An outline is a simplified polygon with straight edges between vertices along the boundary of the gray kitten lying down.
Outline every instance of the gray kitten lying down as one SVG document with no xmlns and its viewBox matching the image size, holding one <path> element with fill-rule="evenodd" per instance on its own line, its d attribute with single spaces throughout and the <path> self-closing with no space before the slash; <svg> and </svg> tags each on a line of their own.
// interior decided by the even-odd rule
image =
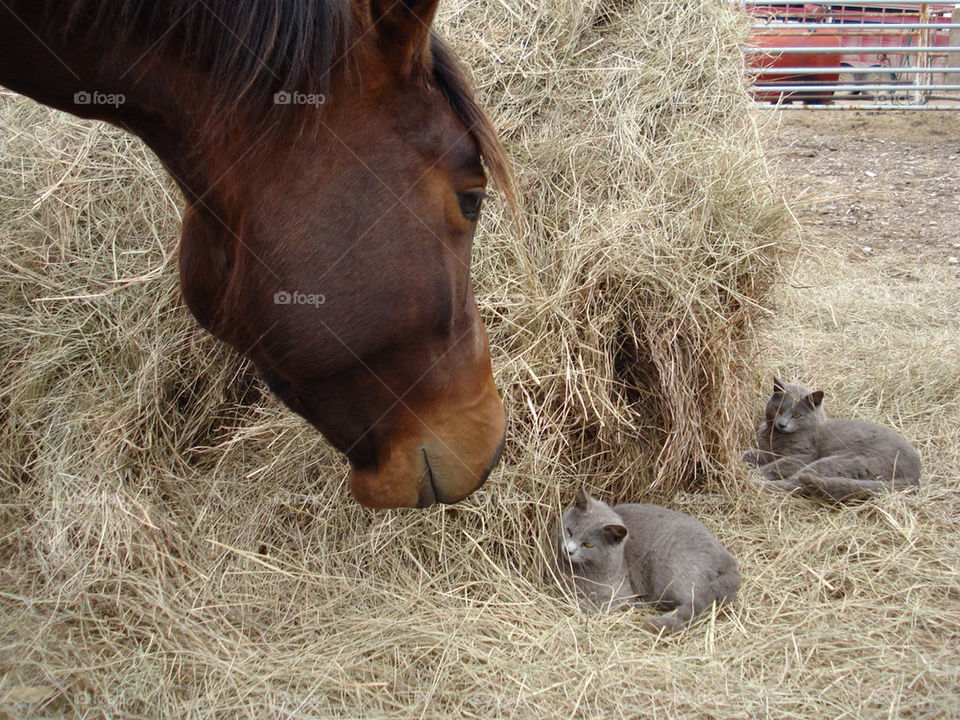
<svg viewBox="0 0 960 720">
<path fill-rule="evenodd" d="M 654 603 L 667 613 L 645 620 L 644 626 L 653 632 L 677 630 L 715 603 L 720 604 L 733 598 L 739 585 L 739 576 L 735 560 L 717 541 L 703 524 L 693 517 L 658 506 L 645 504 L 622 504 L 611 507 L 581 491 L 575 502 L 564 512 L 560 525 L 555 529 L 558 569 L 562 580 L 574 585 L 583 611 L 616 609 L 643 602 Z"/>
<path fill-rule="evenodd" d="M 758 468 L 770 487 L 782 490 L 799 489 L 802 493 L 834 501 L 863 500 L 886 490 L 918 486 L 921 471 L 919 455 L 906 439 L 890 428 L 863 421 L 848 419 L 828 419 L 822 406 L 823 392 L 774 379 L 773 391 L 765 410 L 765 420 L 757 432 L 758 449 L 744 452 L 744 460 Z"/>
</svg>

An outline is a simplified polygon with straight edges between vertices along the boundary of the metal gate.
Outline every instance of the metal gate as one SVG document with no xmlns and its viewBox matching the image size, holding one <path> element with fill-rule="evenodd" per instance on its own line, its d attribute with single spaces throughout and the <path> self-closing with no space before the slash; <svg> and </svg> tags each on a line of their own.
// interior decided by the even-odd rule
<svg viewBox="0 0 960 720">
<path fill-rule="evenodd" d="M 742 10 L 753 18 L 748 43 L 744 50 L 747 73 L 751 79 L 751 92 L 759 104 L 784 109 L 875 109 L 960 110 L 960 2 L 933 3 L 916 0 L 846 4 L 805 3 L 787 0 L 738 0 Z"/>
</svg>

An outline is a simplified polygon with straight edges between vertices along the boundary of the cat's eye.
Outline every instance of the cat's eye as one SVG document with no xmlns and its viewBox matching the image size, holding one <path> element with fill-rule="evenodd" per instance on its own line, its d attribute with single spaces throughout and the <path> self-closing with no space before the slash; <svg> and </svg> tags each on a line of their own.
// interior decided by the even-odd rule
<svg viewBox="0 0 960 720">
<path fill-rule="evenodd" d="M 572 530 L 569 528 L 567 528 L 566 531 L 568 536 L 571 537 L 573 536 Z"/>
<path fill-rule="evenodd" d="M 792 414 L 792 418 L 796 419 L 801 417 L 801 414 L 797 413 L 793 413 L 795 414 Z"/>
<path fill-rule="evenodd" d="M 588 548 L 592 548 L 593 546 L 592 542 L 586 541 L 583 544 L 584 547 Z"/>
</svg>

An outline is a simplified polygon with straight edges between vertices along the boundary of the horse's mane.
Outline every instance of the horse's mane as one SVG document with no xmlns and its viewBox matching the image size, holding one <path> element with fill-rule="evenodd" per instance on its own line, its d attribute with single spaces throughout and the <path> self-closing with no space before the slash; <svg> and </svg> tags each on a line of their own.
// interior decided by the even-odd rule
<svg viewBox="0 0 960 720">
<path fill-rule="evenodd" d="M 272 101 L 273 93 L 283 90 L 326 93 L 330 71 L 346 48 L 351 29 L 351 0 L 65 0 L 50 20 L 62 22 L 62 13 L 67 12 L 65 30 L 87 36 L 107 37 L 120 44 L 139 39 L 148 43 L 148 51 L 137 64 L 165 55 L 187 62 L 217 79 L 217 105 L 225 109 L 242 109 L 259 116 Z"/>
<path fill-rule="evenodd" d="M 215 103 L 221 110 L 221 120 L 240 114 L 261 119 L 270 108 L 274 93 L 282 90 L 327 94 L 331 70 L 349 52 L 354 21 L 350 0 L 64 0 L 51 20 L 69 32 L 110 38 L 121 44 L 137 38 L 148 42 L 150 57 L 165 55 L 191 64 L 217 79 Z M 515 206 L 514 184 L 508 160 L 489 120 L 474 100 L 471 82 L 455 56 L 436 35 L 431 35 L 432 80 L 477 141 L 492 178 L 505 193 L 510 204 Z"/>
</svg>

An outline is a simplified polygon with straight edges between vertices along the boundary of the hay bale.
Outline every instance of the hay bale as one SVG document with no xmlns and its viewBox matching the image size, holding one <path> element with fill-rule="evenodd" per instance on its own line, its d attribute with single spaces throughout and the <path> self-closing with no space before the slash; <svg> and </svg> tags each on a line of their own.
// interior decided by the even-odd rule
<svg viewBox="0 0 960 720">
<path fill-rule="evenodd" d="M 762 319 L 789 229 L 787 213 L 767 171 L 747 107 L 738 60 L 739 19 L 715 3 L 584 3 L 576 1 L 526 9 L 522 22 L 506 22 L 494 5 L 467 6 L 448 33 L 457 39 L 514 157 L 527 211 L 525 236 L 517 242 L 495 216 L 480 237 L 476 279 L 496 356 L 494 363 L 513 425 L 508 461 L 532 463 L 531 474 L 553 484 L 558 476 L 584 477 L 620 498 L 663 495 L 699 484 L 708 476 L 729 479 L 743 438 L 745 381 L 753 376 L 756 323 Z"/>
<path fill-rule="evenodd" d="M 0 608 L 7 635 L 0 664 L 20 695 L 52 697 L 45 709 L 162 716 L 247 710 L 252 718 L 304 706 L 315 716 L 398 716 L 435 704 L 449 715 L 507 715 L 520 691 L 506 680 L 501 635 L 510 633 L 520 662 L 533 663 L 546 646 L 563 662 L 539 676 L 547 690 L 583 663 L 571 656 L 569 608 L 542 587 L 542 559 L 533 545 L 573 486 L 585 482 L 608 497 L 663 495 L 709 478 L 728 479 L 753 401 L 754 326 L 763 318 L 789 216 L 765 169 L 739 70 L 740 24 L 724 2 L 471 3 L 461 0 L 445 5 L 440 27 L 473 71 L 480 91 L 515 161 L 526 217 L 522 234 L 496 203 L 489 203 L 475 250 L 474 278 L 491 341 L 495 373 L 511 420 L 505 460 L 484 488 L 457 509 L 372 514 L 352 504 L 344 484 L 346 466 L 304 422 L 278 405 L 242 362 L 197 328 L 177 292 L 175 258 L 181 200 L 157 162 L 139 142 L 110 128 L 70 118 L 7 93 L 0 95 L 0 111 L 7 136 L 0 157 L 0 548 L 5 583 Z M 547 691 L 535 716 L 549 716 L 562 698 Z"/>
</svg>

